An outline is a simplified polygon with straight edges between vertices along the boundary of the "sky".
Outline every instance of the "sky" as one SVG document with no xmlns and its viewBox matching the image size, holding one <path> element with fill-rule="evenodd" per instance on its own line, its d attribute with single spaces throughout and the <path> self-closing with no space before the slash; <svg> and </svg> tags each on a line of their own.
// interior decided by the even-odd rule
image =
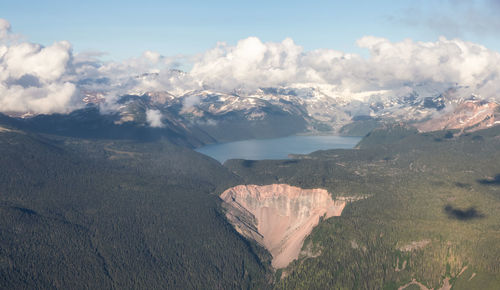
<svg viewBox="0 0 500 290">
<path fill-rule="evenodd" d="M 65 113 L 83 106 L 82 97 L 89 93 L 104 95 L 106 107 L 112 110 L 119 95 L 164 91 L 179 96 L 189 91 L 210 89 L 222 92 L 253 92 L 264 87 L 314 88 L 329 96 L 349 99 L 368 98 L 399 98 L 419 90 L 431 95 L 460 87 L 457 97 L 467 97 L 472 94 L 500 101 L 500 0 L 451 0 L 311 1 L 221 1 L 151 1 L 94 1 L 34 1 L 0 1 L 0 112 L 31 113 Z M 151 122 L 162 117 L 151 113 Z"/>
<path fill-rule="evenodd" d="M 239 40 L 253 36 L 265 41 L 279 42 L 288 37 L 307 50 L 327 48 L 356 53 L 366 53 L 356 45 L 356 40 L 368 35 L 387 38 L 392 41 L 399 41 L 408 38 L 418 41 L 435 41 L 440 35 L 451 39 L 456 37 L 484 45 L 500 52 L 500 38 L 495 37 L 500 21 L 496 20 L 500 6 L 498 0 L 471 1 L 467 0 L 433 0 L 329 1 L 312 0 L 308 1 L 289 0 L 285 1 L 262 0 L 246 1 L 197 1 L 193 0 L 169 1 L 88 0 L 84 1 L 35 1 L 18 0 L 0 2 L 0 16 L 11 23 L 14 32 L 22 35 L 33 42 L 48 45 L 61 40 L 68 40 L 76 53 L 87 51 L 105 53 L 104 59 L 120 60 L 139 55 L 148 49 L 167 56 L 197 54 L 212 48 L 220 41 L 234 44 Z"/>
</svg>

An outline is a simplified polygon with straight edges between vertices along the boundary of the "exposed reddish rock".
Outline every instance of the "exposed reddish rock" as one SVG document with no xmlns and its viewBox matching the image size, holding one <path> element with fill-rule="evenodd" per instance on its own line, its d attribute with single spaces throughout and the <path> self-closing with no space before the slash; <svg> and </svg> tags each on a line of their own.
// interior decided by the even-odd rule
<svg viewBox="0 0 500 290">
<path fill-rule="evenodd" d="M 469 100 L 471 101 L 466 101 L 461 104 L 453 111 L 427 121 L 416 125 L 417 129 L 423 132 L 451 129 L 460 129 L 468 132 L 487 128 L 495 125 L 500 124 L 500 121 L 497 110 L 499 105 L 494 102 L 487 102 L 475 100 Z"/>
<path fill-rule="evenodd" d="M 277 268 L 285 268 L 292 260 L 297 259 L 305 239 L 319 222 L 321 217 L 327 218 L 340 215 L 346 203 L 345 199 L 333 200 L 328 192 L 323 189 L 304 189 L 284 184 L 274 184 L 265 186 L 249 185 L 240 185 L 229 189 L 222 193 L 220 197 L 224 201 L 223 205 L 226 209 L 226 217 L 240 234 L 255 241 L 267 249 L 272 255 L 272 267 Z"/>
<path fill-rule="evenodd" d="M 105 94 L 101 92 L 91 91 L 82 91 L 83 98 L 82 101 L 87 104 L 99 104 L 104 102 L 106 97 L 105 98 Z"/>
<path fill-rule="evenodd" d="M 167 92 L 163 91 L 159 91 L 157 92 L 146 92 L 145 95 L 149 96 L 152 103 L 157 104 L 165 104 L 175 99 L 175 96 Z"/>
</svg>

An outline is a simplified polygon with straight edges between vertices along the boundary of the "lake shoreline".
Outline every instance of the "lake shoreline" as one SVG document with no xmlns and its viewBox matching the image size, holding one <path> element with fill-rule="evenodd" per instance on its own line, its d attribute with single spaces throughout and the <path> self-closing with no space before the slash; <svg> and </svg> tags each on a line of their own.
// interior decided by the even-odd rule
<svg viewBox="0 0 500 290">
<path fill-rule="evenodd" d="M 351 149 L 355 147 L 361 139 L 361 137 L 350 137 L 334 135 L 291 135 L 293 136 L 265 139 L 251 139 L 229 142 L 211 144 L 194 149 L 198 152 L 218 160 L 221 164 L 230 159 L 264 160 L 275 159 L 281 160 L 285 159 L 289 159 L 288 154 L 308 154 L 317 150 L 340 149 Z"/>
</svg>

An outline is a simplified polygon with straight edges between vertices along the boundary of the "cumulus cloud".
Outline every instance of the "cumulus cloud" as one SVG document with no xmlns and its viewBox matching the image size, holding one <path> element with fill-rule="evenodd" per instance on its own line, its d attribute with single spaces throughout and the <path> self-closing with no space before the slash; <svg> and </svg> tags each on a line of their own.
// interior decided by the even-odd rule
<svg viewBox="0 0 500 290">
<path fill-rule="evenodd" d="M 69 70 L 72 55 L 70 43 L 65 41 L 57 42 L 47 47 L 27 42 L 15 43 L 7 41 L 0 45 L 0 112 L 22 112 L 44 113 L 67 112 L 76 107 L 73 98 L 77 90 L 76 86 L 65 75 Z M 10 26 L 8 21 L 0 18 L 0 38 L 9 40 Z"/>
<path fill-rule="evenodd" d="M 155 127 L 159 128 L 164 127 L 164 125 L 162 121 L 162 115 L 160 111 L 159 110 L 155 110 L 151 109 L 146 111 L 146 119 L 148 123 L 151 127 Z"/>
<path fill-rule="evenodd" d="M 305 83 L 333 85 L 339 93 L 350 93 L 375 90 L 400 90 L 408 85 L 426 83 L 431 85 L 448 87 L 454 84 L 470 86 L 479 93 L 495 96 L 500 88 L 498 82 L 500 59 L 499 54 L 480 45 L 456 39 L 441 38 L 434 42 L 415 42 L 409 39 L 401 42 L 392 42 L 384 38 L 368 36 L 360 39 L 357 45 L 370 51 L 370 57 L 364 58 L 358 55 L 325 49 L 306 52 L 289 38 L 280 43 L 263 43 L 257 38 L 244 39 L 234 46 L 229 46 L 223 43 L 218 44 L 215 48 L 207 52 L 195 63 L 190 75 L 209 87 L 225 90 L 232 90 L 240 88 L 254 89 L 259 87 L 276 86 L 288 86 Z"/>
<path fill-rule="evenodd" d="M 451 40 L 442 37 L 437 42 L 414 42 L 410 40 L 394 43 L 384 38 L 364 37 L 358 41 L 358 45 L 369 50 L 372 57 L 366 61 L 367 68 L 376 78 L 378 83 L 388 86 L 392 83 L 415 82 L 456 83 L 471 86 L 477 86 L 493 74 L 497 74 L 500 61 L 499 54 L 480 45 L 455 39 Z"/>
<path fill-rule="evenodd" d="M 302 47 L 298 46 L 289 37 L 280 43 L 264 43 L 255 37 L 249 37 L 238 42 L 236 46 L 229 46 L 225 43 L 219 43 L 215 48 L 208 51 L 195 63 L 191 72 L 192 77 L 214 88 L 221 89 L 226 89 L 237 86 L 249 88 L 257 88 L 260 86 L 273 86 L 286 85 L 290 79 L 298 79 L 304 72 L 297 70 L 301 68 L 298 62 L 303 51 Z"/>
</svg>

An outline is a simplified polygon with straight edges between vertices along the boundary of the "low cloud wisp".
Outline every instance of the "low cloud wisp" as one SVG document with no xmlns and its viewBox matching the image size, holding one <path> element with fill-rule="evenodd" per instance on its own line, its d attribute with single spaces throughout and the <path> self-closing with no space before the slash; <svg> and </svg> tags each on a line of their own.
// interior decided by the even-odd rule
<svg viewBox="0 0 500 290">
<path fill-rule="evenodd" d="M 165 126 L 162 121 L 162 115 L 160 111 L 159 110 L 155 110 L 151 109 L 146 111 L 146 119 L 148 124 L 152 127 L 157 128 L 161 128 Z"/>
</svg>

